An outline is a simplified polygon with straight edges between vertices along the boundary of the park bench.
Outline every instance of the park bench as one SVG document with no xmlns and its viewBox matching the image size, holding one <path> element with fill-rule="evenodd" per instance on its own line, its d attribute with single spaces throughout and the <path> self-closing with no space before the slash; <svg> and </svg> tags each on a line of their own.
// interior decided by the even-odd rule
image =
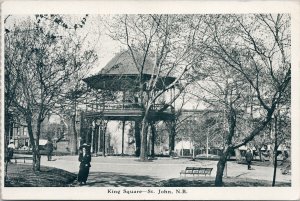
<svg viewBox="0 0 300 201">
<path fill-rule="evenodd" d="M 180 173 L 180 177 L 182 175 L 194 175 L 192 176 L 197 175 L 206 175 L 204 176 L 208 175 L 212 175 L 211 174 L 213 168 L 209 168 L 197 167 L 186 167 L 186 169 L 181 171 Z"/>
<path fill-rule="evenodd" d="M 28 160 L 32 160 L 32 156 L 13 156 L 12 160 L 13 158 L 15 161 L 15 163 L 17 163 L 17 159 L 23 159 L 24 163 L 25 163 L 26 158 Z"/>
</svg>

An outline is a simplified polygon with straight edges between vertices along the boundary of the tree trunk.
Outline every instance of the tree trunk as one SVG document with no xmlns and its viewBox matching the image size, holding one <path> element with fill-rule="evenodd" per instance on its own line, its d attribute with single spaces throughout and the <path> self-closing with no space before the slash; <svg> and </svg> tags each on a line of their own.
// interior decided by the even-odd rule
<svg viewBox="0 0 300 201">
<path fill-rule="evenodd" d="M 35 171 L 40 171 L 41 160 L 41 156 L 39 150 L 39 148 L 36 148 L 39 146 L 36 146 L 35 154 L 36 162 L 35 167 Z"/>
<path fill-rule="evenodd" d="M 275 186 L 276 178 L 277 163 L 277 150 L 275 150 L 275 154 L 274 165 L 273 177 L 272 186 Z"/>
<path fill-rule="evenodd" d="M 35 154 L 36 160 L 35 169 L 36 171 L 40 171 L 40 167 L 41 159 L 40 161 L 41 155 L 40 157 L 39 142 L 40 136 L 41 126 L 42 120 L 39 118 L 38 117 L 37 124 L 36 139 L 36 145 Z"/>
<path fill-rule="evenodd" d="M 72 150 L 75 154 L 76 156 L 78 153 L 78 145 L 77 141 L 78 137 L 76 129 L 76 115 L 72 115 L 71 120 L 72 124 L 73 140 L 72 146 Z"/>
<path fill-rule="evenodd" d="M 8 164 L 8 160 L 6 160 L 5 163 L 5 174 L 4 178 L 5 182 L 6 182 L 8 178 L 7 175 Z"/>
<path fill-rule="evenodd" d="M 176 125 L 174 121 L 172 121 L 171 124 L 169 138 L 169 155 L 171 156 L 174 151 L 175 145 L 175 137 L 176 133 L 175 129 L 176 129 L 175 127 Z"/>
<path fill-rule="evenodd" d="M 135 121 L 135 143 L 136 149 L 135 153 L 138 158 L 140 155 L 141 140 L 140 125 L 140 121 Z"/>
<path fill-rule="evenodd" d="M 36 145 L 34 139 L 33 131 L 32 126 L 32 118 L 29 114 L 27 117 L 26 115 L 26 120 L 28 131 L 30 142 L 32 150 L 32 162 L 33 160 L 32 167 L 33 171 L 36 171 L 36 162 L 37 164 L 36 155 Z"/>
<path fill-rule="evenodd" d="M 152 138 L 151 142 L 152 140 L 151 146 L 152 144 L 151 149 L 151 156 L 154 157 L 155 155 L 155 139 L 156 135 L 155 137 L 156 131 L 155 124 L 153 123 L 151 123 L 151 128 Z"/>
<path fill-rule="evenodd" d="M 151 156 L 151 134 L 150 136 L 151 132 L 151 128 L 150 123 L 148 123 L 148 127 L 147 138 L 147 156 Z"/>
<path fill-rule="evenodd" d="M 278 150 L 277 139 L 278 130 L 277 123 L 277 117 L 275 114 L 275 126 L 274 124 L 275 129 L 274 134 L 275 134 L 274 138 L 275 136 L 275 142 L 274 149 L 273 154 L 274 152 L 274 164 L 273 179 L 272 184 L 273 188 L 275 186 L 276 178 L 277 162 L 277 148 Z"/>
<path fill-rule="evenodd" d="M 225 148 L 221 155 L 219 160 L 217 164 L 217 171 L 215 181 L 215 185 L 216 187 L 220 187 L 223 186 L 223 175 L 224 171 L 228 156 L 229 156 L 230 150 L 228 147 L 226 148 Z"/>
<path fill-rule="evenodd" d="M 6 147 L 8 143 L 9 145 L 10 136 L 9 132 L 10 134 L 11 121 L 9 113 L 5 111 L 5 139 L 4 144 L 5 142 L 5 147 Z"/>
<path fill-rule="evenodd" d="M 144 100 L 144 89 L 143 72 L 143 66 L 141 70 L 139 73 L 140 73 L 139 78 L 139 83 L 140 103 L 142 108 L 145 112 L 141 123 L 140 144 L 140 149 L 136 151 L 141 153 L 139 155 L 141 161 L 143 161 L 147 159 L 147 134 L 148 130 L 147 121 L 147 115 L 148 111 L 146 106 L 145 103 L 147 103 L 147 100 Z"/>
<path fill-rule="evenodd" d="M 142 161 L 146 161 L 148 159 L 147 152 L 147 145 L 148 123 L 146 116 L 147 115 L 145 115 L 142 121 L 142 128 L 141 135 L 142 133 L 141 138 L 142 136 L 141 143 L 140 160 Z"/>
</svg>

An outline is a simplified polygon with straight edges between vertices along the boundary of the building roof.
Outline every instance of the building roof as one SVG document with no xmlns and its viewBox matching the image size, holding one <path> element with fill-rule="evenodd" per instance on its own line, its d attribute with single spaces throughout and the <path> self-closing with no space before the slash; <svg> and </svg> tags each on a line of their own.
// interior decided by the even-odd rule
<svg viewBox="0 0 300 201">
<path fill-rule="evenodd" d="M 153 71 L 154 64 L 149 56 L 145 60 L 142 54 L 134 52 L 134 56 L 136 60 L 137 64 L 136 66 L 130 51 L 128 50 L 119 53 L 112 58 L 98 73 L 87 78 L 83 79 L 91 88 L 97 89 L 112 90 L 117 91 L 130 90 L 128 89 L 135 90 L 139 88 L 139 82 L 141 67 L 144 62 L 144 67 L 142 77 L 142 79 L 146 81 L 150 79 L 152 74 L 156 75 L 159 73 Z M 170 76 L 166 76 L 166 74 L 160 72 L 159 75 L 158 87 L 163 87 L 163 85 L 167 85 L 173 82 L 177 78 Z"/>
<path fill-rule="evenodd" d="M 102 68 L 98 74 L 123 75 L 139 75 L 140 73 L 141 67 L 143 63 L 143 57 L 140 53 L 134 52 L 134 56 L 137 62 L 138 66 L 138 67 L 135 65 L 134 60 L 130 52 L 131 51 L 123 51 L 114 56 L 105 66 L 106 67 Z M 152 74 L 153 64 L 153 62 L 149 59 L 151 58 L 146 58 L 143 71 L 144 74 Z"/>
</svg>

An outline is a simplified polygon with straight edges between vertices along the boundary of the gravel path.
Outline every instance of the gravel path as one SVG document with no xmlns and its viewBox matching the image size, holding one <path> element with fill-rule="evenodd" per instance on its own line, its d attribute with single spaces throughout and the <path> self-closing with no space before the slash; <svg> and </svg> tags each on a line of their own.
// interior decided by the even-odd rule
<svg viewBox="0 0 300 201">
<path fill-rule="evenodd" d="M 180 178 L 179 172 L 188 166 L 209 167 L 213 167 L 212 175 L 210 176 L 214 177 L 216 173 L 216 169 L 217 161 L 200 160 L 194 161 L 187 159 L 182 159 L 160 158 L 151 162 L 141 162 L 136 159 L 138 158 L 130 157 L 93 157 L 92 159 L 89 180 L 96 182 L 96 180 L 102 178 L 102 180 L 107 177 L 109 178 L 113 175 L 121 177 L 123 182 L 130 181 L 134 183 L 142 179 L 145 180 L 145 184 L 149 185 L 161 180 L 176 178 Z M 238 164 L 233 161 L 229 161 L 227 167 L 227 177 L 233 177 L 265 180 L 272 181 L 273 169 L 272 167 L 256 166 L 252 166 L 254 170 L 247 170 L 247 166 L 242 164 Z M 79 167 L 78 156 L 54 156 L 52 161 L 47 161 L 43 155 L 42 160 L 42 165 L 60 168 L 77 174 Z M 284 182 L 291 182 L 291 175 L 282 175 L 278 167 L 277 174 L 277 181 Z M 111 178 L 112 184 L 116 179 Z M 121 184 L 115 184 L 116 186 Z"/>
</svg>

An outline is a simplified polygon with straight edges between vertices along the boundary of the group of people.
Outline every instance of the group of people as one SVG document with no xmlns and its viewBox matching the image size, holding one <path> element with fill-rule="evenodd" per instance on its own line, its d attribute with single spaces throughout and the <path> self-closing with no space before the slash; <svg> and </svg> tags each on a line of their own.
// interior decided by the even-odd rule
<svg viewBox="0 0 300 201">
<path fill-rule="evenodd" d="M 81 185 L 86 184 L 86 183 L 89 173 L 91 158 L 90 145 L 87 145 L 85 142 L 79 149 L 79 159 L 78 159 L 80 163 L 78 177 L 78 181 L 80 184 Z M 13 157 L 14 152 L 15 148 L 14 141 L 12 140 L 10 140 L 5 153 L 5 162 L 11 162 L 11 160 Z M 51 161 L 52 159 L 52 155 L 54 147 L 52 141 L 48 139 L 48 141 L 46 144 L 47 157 L 48 161 Z"/>
<path fill-rule="evenodd" d="M 13 157 L 14 151 L 15 149 L 14 140 L 10 140 L 6 150 L 5 156 L 5 160 L 8 162 L 11 162 L 11 160 Z M 48 140 L 46 144 L 46 148 L 48 161 L 51 161 L 52 159 L 52 155 L 54 147 L 52 141 L 50 140 Z"/>
</svg>

